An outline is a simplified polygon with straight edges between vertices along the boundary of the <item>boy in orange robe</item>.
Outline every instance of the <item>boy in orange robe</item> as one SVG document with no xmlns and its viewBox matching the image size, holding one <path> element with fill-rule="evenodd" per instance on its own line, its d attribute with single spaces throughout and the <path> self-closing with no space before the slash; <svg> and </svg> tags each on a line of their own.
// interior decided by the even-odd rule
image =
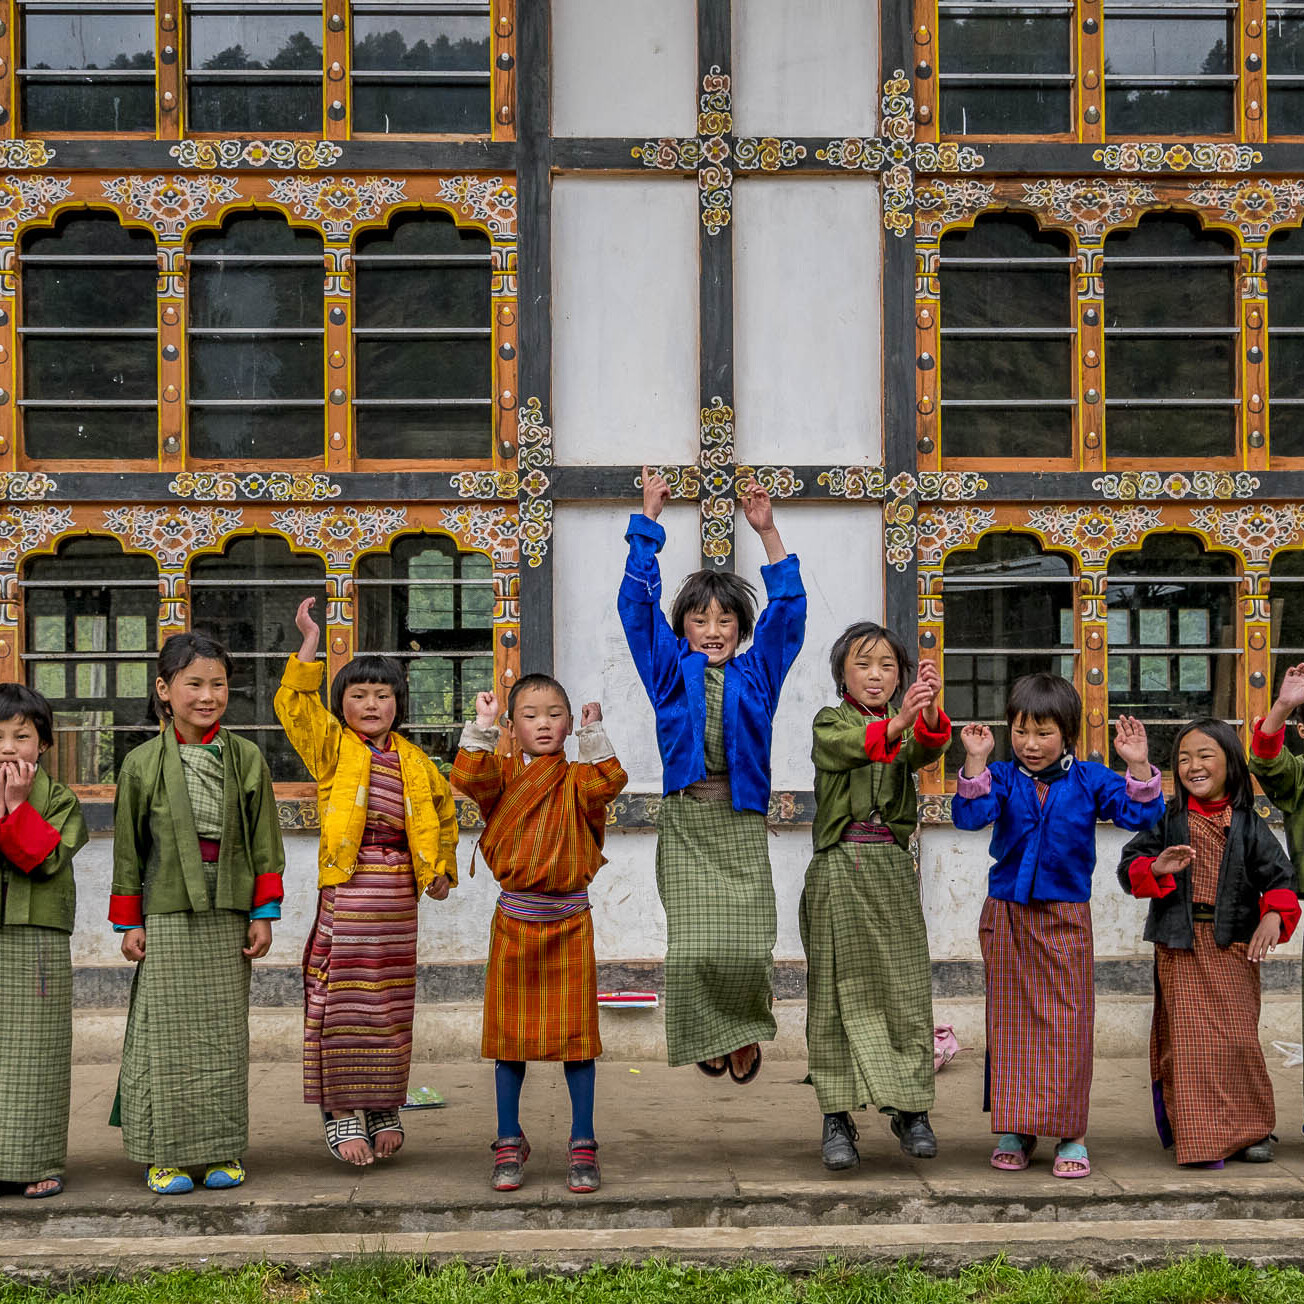
<svg viewBox="0 0 1304 1304">
<path fill-rule="evenodd" d="M 587 886 L 602 865 L 607 803 L 623 790 L 627 780 L 601 725 L 601 705 L 589 702 L 582 708 L 578 763 L 568 763 L 563 750 L 573 724 L 569 700 L 560 683 L 543 674 L 521 678 L 509 694 L 507 728 L 518 749 L 513 757 L 497 755 L 499 700 L 490 692 L 476 696 L 476 720 L 465 725 L 452 775 L 452 783 L 476 802 L 486 823 L 479 848 L 502 889 L 493 919 L 485 992 L 482 1056 L 494 1059 L 498 1126 L 491 1183 L 496 1191 L 518 1190 L 530 1150 L 519 1121 L 519 1102 L 528 1060 L 562 1060 L 572 1104 L 568 1186 L 572 1192 L 594 1192 L 601 1186 L 593 1119 L 596 1056 L 600 1053 L 595 952 Z"/>
</svg>

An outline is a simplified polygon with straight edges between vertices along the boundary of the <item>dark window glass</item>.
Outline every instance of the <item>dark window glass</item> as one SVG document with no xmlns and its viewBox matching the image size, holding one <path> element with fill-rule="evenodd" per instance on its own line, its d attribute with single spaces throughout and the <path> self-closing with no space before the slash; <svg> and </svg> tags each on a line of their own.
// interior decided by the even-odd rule
<svg viewBox="0 0 1304 1304">
<path fill-rule="evenodd" d="M 973 549 L 951 553 L 945 561 L 943 578 L 945 631 L 943 672 L 947 713 L 954 722 L 953 741 L 945 763 L 949 773 L 957 773 L 964 763 L 964 750 L 958 735 L 964 724 L 977 720 L 989 725 L 997 739 L 996 758 L 1009 759 L 1009 741 L 1004 709 L 1012 683 L 1023 674 L 1052 672 L 1074 680 L 1075 583 L 1069 561 L 1061 555 L 1043 552 L 1035 539 L 1019 534 L 989 533 Z"/>
<path fill-rule="evenodd" d="M 54 778 L 67 784 L 112 784 L 127 752 L 157 733 L 147 708 L 155 671 L 158 604 L 158 572 L 151 558 L 125 555 L 116 540 L 85 537 L 64 542 L 55 556 L 33 557 L 24 563 L 22 580 L 25 638 L 23 663 L 25 683 L 48 698 L 54 713 L 55 743 L 41 762 Z"/>
<path fill-rule="evenodd" d="M 979 217 L 972 228 L 944 233 L 940 243 L 940 348 L 941 438 L 944 457 L 1068 457 L 1072 446 L 1072 358 L 1074 331 L 1071 307 L 1073 260 L 1066 235 L 1038 229 L 1034 220 L 1024 214 Z"/>
<path fill-rule="evenodd" d="M 258 0 L 236 5 L 225 0 L 192 0 L 186 6 L 189 26 L 187 82 L 189 130 L 204 132 L 290 132 L 319 133 L 322 129 L 321 85 L 323 76 L 321 5 Z"/>
<path fill-rule="evenodd" d="M 1237 663 L 1235 605 L 1238 584 L 1234 559 L 1222 554 L 1206 554 L 1197 538 L 1178 534 L 1149 535 L 1140 549 L 1117 554 L 1109 562 L 1107 596 L 1108 689 L 1111 718 L 1127 713 L 1146 724 L 1152 761 L 1162 769 L 1170 769 L 1173 741 L 1182 724 L 1203 714 L 1235 722 Z M 1111 765 L 1121 771 L 1125 764 L 1111 751 Z"/>
<path fill-rule="evenodd" d="M 490 249 L 488 237 L 481 231 L 457 227 L 447 214 L 405 213 L 384 230 L 359 237 L 355 258 L 356 431 L 358 456 L 365 458 L 477 459 L 492 456 Z"/>
<path fill-rule="evenodd" d="M 1269 422 L 1270 452 L 1273 457 L 1304 457 L 1304 232 L 1295 228 L 1276 231 L 1269 241 L 1268 261 L 1269 311 Z"/>
<path fill-rule="evenodd" d="M 1265 36 L 1266 40 L 1267 124 L 1270 135 L 1304 135 L 1304 4 L 1287 0 L 1269 5 L 1266 13 Z"/>
<path fill-rule="evenodd" d="M 1072 49 L 1072 3 L 1038 3 L 1034 12 L 1020 11 L 1017 6 L 969 0 L 939 0 L 939 82 L 941 131 L 944 135 L 1049 134 L 1071 130 Z"/>
<path fill-rule="evenodd" d="M 491 559 L 481 553 L 460 551 L 451 540 L 433 535 L 398 539 L 388 555 L 369 555 L 359 560 L 356 580 L 359 648 L 398 657 L 407 666 L 409 689 L 408 722 L 403 732 L 445 767 L 451 766 L 463 723 L 474 714 L 475 694 L 493 689 L 493 632 L 494 600 Z"/>
<path fill-rule="evenodd" d="M 21 129 L 33 133 L 94 132 L 109 133 L 154 131 L 154 9 L 150 3 L 82 3 L 77 0 L 39 1 L 20 5 L 22 52 L 18 74 Z"/>
<path fill-rule="evenodd" d="M 278 215 L 246 214 L 231 218 L 219 233 L 196 235 L 190 252 L 189 399 L 189 450 L 199 458 L 320 458 L 323 453 L 323 255 L 320 235 L 291 227 Z"/>
<path fill-rule="evenodd" d="M 1235 3 L 1211 3 L 1207 0 L 1159 0 L 1112 0 L 1104 8 L 1105 76 L 1105 125 L 1109 135 L 1192 133 L 1230 134 L 1234 129 L 1236 75 L 1235 58 Z"/>
<path fill-rule="evenodd" d="M 1287 669 L 1304 661 L 1304 550 L 1293 549 L 1278 553 L 1272 561 L 1270 587 L 1271 671 L 1272 697 L 1276 697 Z M 1286 747 L 1296 754 L 1304 753 L 1304 741 L 1298 728 L 1288 726 L 1286 733 Z"/>
<path fill-rule="evenodd" d="M 157 454 L 156 284 L 157 268 L 155 241 L 148 233 L 123 227 L 112 214 L 80 212 L 63 217 L 55 227 L 31 232 L 24 238 L 19 258 L 21 298 L 22 395 L 20 399 L 26 454 L 35 459 L 154 458 Z"/>
<path fill-rule="evenodd" d="M 233 541 L 222 556 L 196 558 L 191 569 L 191 628 L 217 637 L 229 648 L 235 661 L 224 725 L 255 740 L 267 760 L 274 780 L 303 782 L 311 779 L 274 715 L 273 699 L 288 658 L 296 652 L 302 639 L 295 626 L 296 607 L 306 596 L 318 597 L 314 613 L 320 624 L 325 610 L 325 571 L 321 559 L 292 553 L 287 543 L 278 538 L 257 536 Z"/>
<path fill-rule="evenodd" d="M 1104 260 L 1106 424 L 1107 452 L 1110 458 L 1231 457 L 1236 448 L 1236 250 L 1230 235 L 1202 230 L 1192 215 L 1155 214 L 1144 216 L 1135 229 L 1116 231 L 1106 239 Z"/>
<path fill-rule="evenodd" d="M 479 0 L 445 3 L 393 0 L 382 3 L 355 2 L 352 7 L 353 128 L 358 132 L 488 134 L 492 123 L 489 5 Z"/>
</svg>

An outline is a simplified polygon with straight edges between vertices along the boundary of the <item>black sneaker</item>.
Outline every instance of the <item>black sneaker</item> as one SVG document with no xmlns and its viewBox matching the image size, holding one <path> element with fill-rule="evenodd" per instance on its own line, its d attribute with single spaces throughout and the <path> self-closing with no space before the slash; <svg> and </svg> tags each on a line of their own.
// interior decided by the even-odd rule
<svg viewBox="0 0 1304 1304">
<path fill-rule="evenodd" d="M 936 1157 L 938 1150 L 936 1138 L 931 1128 L 927 1112 L 894 1111 L 891 1118 L 891 1129 L 898 1138 L 903 1152 L 916 1159 L 930 1159 Z"/>
<path fill-rule="evenodd" d="M 858 1132 L 848 1112 L 824 1114 L 822 1141 L 822 1157 L 824 1166 L 830 1170 L 836 1171 L 857 1167 L 861 1161 L 855 1144 Z"/>
</svg>

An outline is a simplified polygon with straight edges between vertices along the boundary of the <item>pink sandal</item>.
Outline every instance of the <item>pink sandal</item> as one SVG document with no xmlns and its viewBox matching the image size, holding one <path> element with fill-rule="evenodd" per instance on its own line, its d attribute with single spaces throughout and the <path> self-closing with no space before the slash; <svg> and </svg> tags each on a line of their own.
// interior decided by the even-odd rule
<svg viewBox="0 0 1304 1304">
<path fill-rule="evenodd" d="M 1073 1179 L 1090 1176 L 1091 1168 L 1087 1148 L 1079 1142 L 1063 1141 L 1056 1148 L 1056 1155 L 1052 1168 L 1052 1175 L 1060 1178 Z M 1080 1165 L 1072 1168 L 1068 1165 Z"/>
<path fill-rule="evenodd" d="M 1022 1171 L 1028 1167 L 1037 1144 L 1037 1137 L 1020 1134 L 1001 1134 L 991 1156 L 990 1162 L 992 1167 L 1002 1171 Z"/>
</svg>

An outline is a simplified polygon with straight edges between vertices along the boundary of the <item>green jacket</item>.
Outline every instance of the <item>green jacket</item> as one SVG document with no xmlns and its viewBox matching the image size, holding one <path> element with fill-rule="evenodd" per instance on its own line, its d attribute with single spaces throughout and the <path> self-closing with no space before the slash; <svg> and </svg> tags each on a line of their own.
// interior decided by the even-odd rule
<svg viewBox="0 0 1304 1304">
<path fill-rule="evenodd" d="M 1284 746 L 1276 757 L 1264 757 L 1257 754 L 1251 745 L 1248 758 L 1250 772 L 1258 781 L 1269 800 L 1282 811 L 1288 851 L 1296 872 L 1297 890 L 1304 888 L 1304 869 L 1301 864 L 1304 853 L 1304 759 L 1289 752 Z"/>
<path fill-rule="evenodd" d="M 130 751 L 119 772 L 114 817 L 114 868 L 110 920 L 121 925 L 141 924 L 145 915 L 223 909 L 247 913 L 256 904 L 281 899 L 284 853 L 270 773 L 257 745 L 224 729 L 219 731 L 224 765 L 223 822 L 215 901 L 209 899 L 175 731 L 165 727 L 157 737 Z"/>
<path fill-rule="evenodd" d="M 891 762 L 872 761 L 867 750 L 867 730 L 875 723 L 846 701 L 820 710 L 813 723 L 812 757 L 815 767 L 816 814 L 813 826 L 814 849 L 818 852 L 837 844 L 849 822 L 868 820 L 873 812 L 890 828 L 898 845 L 905 849 L 917 823 L 917 802 L 913 773 L 941 756 L 950 742 L 950 721 L 940 717 L 938 739 L 946 738 L 939 746 L 926 746 L 912 728 L 900 740 L 900 749 Z"/>
<path fill-rule="evenodd" d="M 69 788 L 52 780 L 44 770 L 37 769 L 27 804 L 48 824 L 58 831 L 61 840 L 52 852 L 29 872 L 23 872 L 6 857 L 0 857 L 0 880 L 3 892 L 2 925 L 28 925 L 46 927 L 69 933 L 73 932 L 76 895 L 72 859 L 88 840 L 88 833 L 78 800 Z"/>
</svg>

